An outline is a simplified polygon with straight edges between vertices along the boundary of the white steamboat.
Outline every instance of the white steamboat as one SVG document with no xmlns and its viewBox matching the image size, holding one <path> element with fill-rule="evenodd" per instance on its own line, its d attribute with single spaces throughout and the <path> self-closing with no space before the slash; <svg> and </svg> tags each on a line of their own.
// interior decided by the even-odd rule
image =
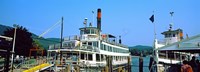
<svg viewBox="0 0 200 72">
<path fill-rule="evenodd" d="M 97 27 L 92 27 L 91 23 L 89 27 L 87 27 L 87 19 L 85 19 L 85 23 L 84 21 L 85 27 L 79 29 L 80 31 L 80 35 L 65 37 L 63 42 L 60 44 L 50 45 L 49 47 L 48 54 L 51 59 L 52 63 L 56 64 L 60 64 L 61 66 L 71 64 L 78 65 L 82 67 L 97 67 L 101 66 L 102 67 L 106 66 L 106 58 L 107 56 L 112 57 L 112 65 L 114 66 L 116 65 L 127 64 L 128 60 L 127 60 L 130 55 L 128 47 L 122 44 L 121 43 L 121 37 L 118 38 L 119 40 L 114 36 L 110 34 L 102 34 L 101 27 L 101 9 L 98 9 L 97 20 Z M 60 46 L 61 45 L 63 46 Z"/>
</svg>

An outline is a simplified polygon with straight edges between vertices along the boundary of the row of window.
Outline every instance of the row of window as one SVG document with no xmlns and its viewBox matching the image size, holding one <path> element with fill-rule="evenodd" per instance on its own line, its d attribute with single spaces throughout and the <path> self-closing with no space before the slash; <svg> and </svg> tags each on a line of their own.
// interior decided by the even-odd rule
<svg viewBox="0 0 200 72">
<path fill-rule="evenodd" d="M 128 50 L 121 49 L 113 47 L 103 44 L 102 43 L 100 47 L 102 51 L 103 50 L 111 52 L 124 53 L 128 53 Z M 98 42 L 96 41 L 92 42 L 85 42 L 81 43 L 84 45 L 88 45 L 93 46 L 98 48 L 99 46 L 98 47 Z"/>
<path fill-rule="evenodd" d="M 98 47 L 98 42 L 96 41 L 92 42 L 84 42 L 81 44 L 86 45 L 97 47 Z"/>
<path fill-rule="evenodd" d="M 85 60 L 93 60 L 93 58 L 92 54 L 87 54 L 89 55 L 85 54 L 81 54 L 81 55 L 80 59 Z M 114 58 L 112 59 L 118 61 L 121 60 L 126 60 L 128 58 L 125 56 L 112 56 Z M 100 61 L 100 56 L 102 61 L 106 60 L 106 59 L 105 55 L 101 55 L 101 56 L 98 54 L 96 54 L 96 61 Z"/>
<path fill-rule="evenodd" d="M 176 34 L 170 34 L 172 33 L 168 34 L 165 34 L 165 37 L 176 37 Z"/>
<path fill-rule="evenodd" d="M 84 29 L 86 30 L 82 30 L 80 34 L 82 35 L 83 34 L 98 34 L 98 30 L 96 29 Z"/>
<path fill-rule="evenodd" d="M 111 52 L 124 53 L 128 53 L 128 50 L 121 49 L 109 46 L 105 45 L 106 44 L 101 44 L 101 50 L 103 50 Z"/>
</svg>

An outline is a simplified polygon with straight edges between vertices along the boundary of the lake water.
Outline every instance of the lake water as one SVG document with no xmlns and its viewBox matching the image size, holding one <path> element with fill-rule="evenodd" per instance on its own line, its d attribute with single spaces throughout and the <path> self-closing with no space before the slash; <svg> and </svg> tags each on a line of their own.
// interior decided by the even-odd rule
<svg viewBox="0 0 200 72">
<path fill-rule="evenodd" d="M 139 72 L 139 57 L 132 57 L 132 72 Z M 150 57 L 148 55 L 147 57 L 143 57 L 143 72 L 149 72 L 149 69 L 148 69 Z"/>
</svg>

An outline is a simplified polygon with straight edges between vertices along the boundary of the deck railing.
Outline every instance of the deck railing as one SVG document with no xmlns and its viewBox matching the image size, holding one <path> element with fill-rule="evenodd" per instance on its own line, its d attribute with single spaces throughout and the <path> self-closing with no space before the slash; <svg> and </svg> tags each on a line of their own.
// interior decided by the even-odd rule
<svg viewBox="0 0 200 72">
<path fill-rule="evenodd" d="M 109 40 L 103 40 L 104 42 L 114 45 L 121 46 L 119 47 L 124 47 L 129 48 L 127 46 L 113 41 Z"/>
<path fill-rule="evenodd" d="M 74 36 L 70 36 L 64 37 L 64 41 L 75 40 L 80 40 L 80 36 L 78 35 L 72 35 Z"/>
</svg>

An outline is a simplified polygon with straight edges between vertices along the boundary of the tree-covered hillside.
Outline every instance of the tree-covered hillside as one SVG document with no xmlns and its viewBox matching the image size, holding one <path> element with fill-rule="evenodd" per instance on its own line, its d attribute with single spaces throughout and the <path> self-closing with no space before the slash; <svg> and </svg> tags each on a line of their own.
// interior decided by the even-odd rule
<svg viewBox="0 0 200 72">
<path fill-rule="evenodd" d="M 32 32 L 32 36 L 31 36 L 33 40 L 38 40 L 42 47 L 43 48 L 46 50 L 47 50 L 49 45 L 59 43 L 60 41 L 60 39 L 58 38 L 38 38 L 38 35 L 37 35 L 33 33 Z M 14 27 L 7 26 L 0 24 L 0 35 L 4 35 L 4 31 L 7 31 L 5 30 L 10 29 Z"/>
<path fill-rule="evenodd" d="M 154 49 L 150 46 L 136 45 L 138 46 L 135 46 L 129 47 L 129 52 L 130 50 L 131 55 L 138 56 L 140 56 L 142 52 L 143 56 L 144 56 L 152 54 L 153 50 Z"/>
<path fill-rule="evenodd" d="M 5 30 L 13 28 L 8 26 L 2 25 L 0 23 L 0 35 L 3 35 Z"/>
</svg>

